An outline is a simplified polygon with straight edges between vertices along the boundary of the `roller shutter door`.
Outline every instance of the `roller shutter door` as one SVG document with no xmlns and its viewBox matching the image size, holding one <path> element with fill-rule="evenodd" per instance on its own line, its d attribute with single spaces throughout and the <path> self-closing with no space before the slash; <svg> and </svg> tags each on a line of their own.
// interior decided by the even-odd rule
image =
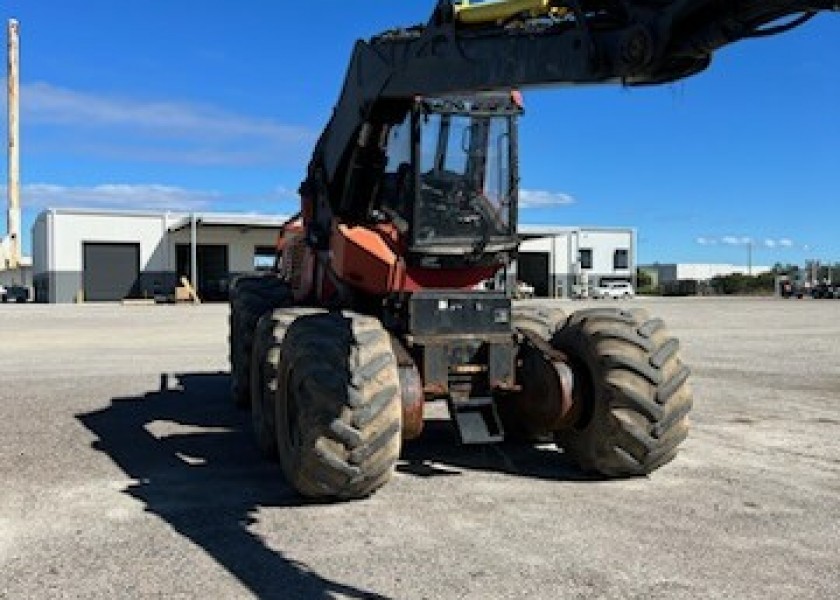
<svg viewBox="0 0 840 600">
<path fill-rule="evenodd" d="M 525 282 L 533 286 L 535 290 L 535 296 L 540 297 L 549 297 L 549 254 L 541 252 L 519 252 L 517 259 L 517 278 L 521 281 Z"/>
<path fill-rule="evenodd" d="M 136 294 L 140 268 L 140 245 L 135 243 L 83 243 L 83 288 L 85 301 L 118 301 Z"/>
</svg>

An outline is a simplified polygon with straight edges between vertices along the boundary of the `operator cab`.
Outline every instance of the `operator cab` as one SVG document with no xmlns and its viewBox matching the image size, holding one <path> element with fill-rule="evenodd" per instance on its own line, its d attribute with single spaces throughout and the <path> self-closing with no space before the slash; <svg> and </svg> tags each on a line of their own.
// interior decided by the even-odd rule
<svg viewBox="0 0 840 600">
<path fill-rule="evenodd" d="M 391 128 L 388 139 L 386 168 L 380 189 L 380 210 L 397 226 L 408 241 L 407 263 L 429 268 L 448 268 L 470 265 L 505 264 L 518 243 L 516 232 L 517 197 L 516 120 L 522 111 L 519 93 L 487 93 L 478 95 L 417 100 L 404 122 Z"/>
</svg>

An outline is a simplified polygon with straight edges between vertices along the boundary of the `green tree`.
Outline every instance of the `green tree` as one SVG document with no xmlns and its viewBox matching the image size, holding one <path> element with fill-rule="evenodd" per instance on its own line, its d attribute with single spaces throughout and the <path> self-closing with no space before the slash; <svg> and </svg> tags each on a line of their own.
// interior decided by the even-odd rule
<svg viewBox="0 0 840 600">
<path fill-rule="evenodd" d="M 653 283 L 652 277 L 648 271 L 641 269 L 637 269 L 637 275 L 636 273 L 637 283 L 637 287 L 640 289 L 647 289 L 652 287 Z"/>
<path fill-rule="evenodd" d="M 656 295 L 661 293 L 661 289 L 657 283 L 656 284 L 654 273 L 648 270 L 637 268 L 636 275 L 636 293 L 644 295 Z"/>
<path fill-rule="evenodd" d="M 718 293 L 728 295 L 756 295 L 773 293 L 775 289 L 775 283 L 776 273 L 771 272 L 753 276 L 737 273 L 724 276 L 718 276 L 712 279 L 711 283 L 714 290 Z"/>
</svg>

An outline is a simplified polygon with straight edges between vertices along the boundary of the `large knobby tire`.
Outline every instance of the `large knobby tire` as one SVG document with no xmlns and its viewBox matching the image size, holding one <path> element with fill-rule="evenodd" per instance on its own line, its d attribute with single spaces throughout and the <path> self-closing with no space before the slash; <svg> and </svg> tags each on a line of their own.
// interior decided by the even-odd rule
<svg viewBox="0 0 840 600">
<path fill-rule="evenodd" d="M 269 274 L 265 276 L 255 275 L 238 277 L 230 288 L 229 347 L 229 357 L 231 365 L 231 393 L 235 405 L 242 408 L 250 406 L 250 371 L 256 325 L 261 316 L 274 308 L 289 305 L 293 299 L 289 284 Z"/>
<path fill-rule="evenodd" d="M 524 400 L 528 397 L 558 397 L 560 392 L 557 386 L 556 372 L 552 364 L 537 350 L 529 344 L 520 344 L 517 356 L 516 382 L 522 387 L 521 392 L 498 398 L 497 405 L 504 430 L 506 440 L 531 442 L 540 440 L 554 432 L 546 427 L 547 415 L 541 411 L 546 405 L 538 406 Z M 566 321 L 566 314 L 562 309 L 536 306 L 514 307 L 513 318 L 513 328 L 518 331 L 527 330 L 535 334 L 544 341 L 549 342 L 557 331 Z"/>
<path fill-rule="evenodd" d="M 575 398 L 581 403 L 582 415 L 576 427 L 557 433 L 556 442 L 583 470 L 616 477 L 646 475 L 671 461 L 688 434 L 688 415 L 692 407 L 692 393 L 687 382 L 690 371 L 680 360 L 678 340 L 669 335 L 661 319 L 651 319 L 644 310 L 592 309 L 577 312 L 570 317 L 566 325 L 555 334 L 551 344 L 569 357 L 575 376 Z"/>
<path fill-rule="evenodd" d="M 257 444 L 264 456 L 270 459 L 277 459 L 277 437 L 275 421 L 275 399 L 279 384 L 281 350 L 287 329 L 298 317 L 319 312 L 319 309 L 304 307 L 294 307 L 277 309 L 265 313 L 259 320 L 255 330 L 251 364 L 250 386 L 252 426 Z"/>
<path fill-rule="evenodd" d="M 331 312 L 298 317 L 289 327 L 283 342 L 280 360 L 281 370 L 275 402 L 278 458 L 288 482 L 303 496 L 323 499 L 348 499 L 368 496 L 390 479 L 401 449 L 402 410 L 397 362 L 392 349 L 390 337 L 377 319 L 346 312 Z"/>
<path fill-rule="evenodd" d="M 549 341 L 557 330 L 566 322 L 567 318 L 565 311 L 563 309 L 545 306 L 526 306 L 524 307 L 515 307 L 513 313 L 513 325 L 515 329 L 529 329 L 537 334 L 544 340 Z"/>
</svg>

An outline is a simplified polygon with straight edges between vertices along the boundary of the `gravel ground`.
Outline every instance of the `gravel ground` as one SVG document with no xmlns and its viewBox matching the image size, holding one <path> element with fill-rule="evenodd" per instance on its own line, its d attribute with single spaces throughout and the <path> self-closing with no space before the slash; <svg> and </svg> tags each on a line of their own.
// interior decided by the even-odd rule
<svg viewBox="0 0 840 600">
<path fill-rule="evenodd" d="M 693 367 L 696 399 L 692 435 L 675 461 L 645 480 L 595 481 L 580 477 L 552 447 L 459 447 L 446 421 L 430 419 L 425 438 L 406 447 L 395 479 L 369 500 L 333 505 L 302 503 L 285 485 L 276 466 L 261 460 L 249 434 L 248 416 L 232 408 L 227 395 L 226 306 L 0 306 L 0 598 L 238 597 L 303 598 L 830 598 L 840 596 L 840 302 L 743 299 L 656 299 L 619 304 L 649 307 L 682 339 L 685 360 Z"/>
</svg>

